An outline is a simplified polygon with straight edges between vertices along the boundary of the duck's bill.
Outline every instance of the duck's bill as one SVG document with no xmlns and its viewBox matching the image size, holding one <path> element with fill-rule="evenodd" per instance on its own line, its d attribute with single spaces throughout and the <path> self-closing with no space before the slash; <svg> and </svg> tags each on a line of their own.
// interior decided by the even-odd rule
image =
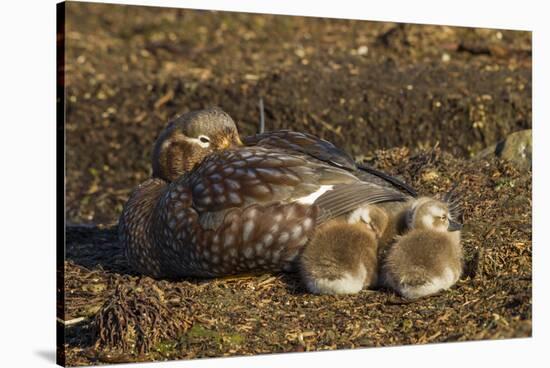
<svg viewBox="0 0 550 368">
<path fill-rule="evenodd" d="M 448 227 L 448 231 L 453 232 L 453 231 L 457 231 L 462 229 L 463 225 L 455 221 L 451 220 L 450 219 Z"/>
</svg>

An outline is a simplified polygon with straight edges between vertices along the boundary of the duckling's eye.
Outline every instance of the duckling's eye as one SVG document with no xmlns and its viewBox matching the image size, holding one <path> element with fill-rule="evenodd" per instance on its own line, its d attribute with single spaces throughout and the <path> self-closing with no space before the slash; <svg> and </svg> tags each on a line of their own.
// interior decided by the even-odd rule
<svg viewBox="0 0 550 368">
<path fill-rule="evenodd" d="M 447 219 L 447 215 L 442 215 L 441 218 L 441 220 L 446 221 Z"/>
</svg>

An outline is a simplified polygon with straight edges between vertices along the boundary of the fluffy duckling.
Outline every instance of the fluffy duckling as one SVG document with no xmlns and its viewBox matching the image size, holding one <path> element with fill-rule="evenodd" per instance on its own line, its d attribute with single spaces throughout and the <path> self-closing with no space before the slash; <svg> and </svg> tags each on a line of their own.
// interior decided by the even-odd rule
<svg viewBox="0 0 550 368">
<path fill-rule="evenodd" d="M 319 228 L 310 242 L 305 248 L 300 259 L 300 269 L 303 281 L 308 291 L 317 294 L 349 294 L 356 293 L 365 287 L 373 286 L 377 280 L 377 250 L 379 237 L 384 231 L 388 221 L 388 215 L 380 208 L 370 205 L 352 212 L 347 221 L 338 219 L 327 223 Z"/>
<path fill-rule="evenodd" d="M 390 249 L 381 270 L 381 280 L 383 285 L 390 287 L 406 298 L 413 299 L 434 294 L 442 290 L 450 288 L 459 278 L 462 272 L 462 247 L 460 243 L 460 230 L 462 226 L 453 219 L 447 203 L 432 198 L 422 197 L 412 202 L 407 214 L 407 225 L 410 231 L 399 238 Z"/>
</svg>

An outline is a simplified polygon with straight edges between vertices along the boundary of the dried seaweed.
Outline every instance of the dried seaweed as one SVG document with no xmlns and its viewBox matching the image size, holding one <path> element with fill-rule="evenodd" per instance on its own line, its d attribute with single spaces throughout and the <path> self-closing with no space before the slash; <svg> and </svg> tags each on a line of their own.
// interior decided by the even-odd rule
<svg viewBox="0 0 550 368">
<path fill-rule="evenodd" d="M 175 339 L 191 325 L 189 318 L 186 314 L 188 310 L 185 306 L 175 309 L 170 308 L 166 298 L 173 296 L 174 292 L 171 287 L 160 288 L 155 281 L 149 278 L 141 278 L 134 282 L 121 282 L 116 285 L 114 293 L 104 304 L 95 317 L 96 332 L 97 336 L 96 348 L 114 348 L 126 351 L 134 350 L 140 354 L 144 354 L 161 341 L 168 339 Z"/>
</svg>

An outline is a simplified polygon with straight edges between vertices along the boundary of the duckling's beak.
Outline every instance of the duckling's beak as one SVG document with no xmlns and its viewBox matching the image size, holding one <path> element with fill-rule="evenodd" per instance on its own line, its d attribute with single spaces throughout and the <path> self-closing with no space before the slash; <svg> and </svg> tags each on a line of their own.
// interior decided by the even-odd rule
<svg viewBox="0 0 550 368">
<path fill-rule="evenodd" d="M 462 229 L 463 225 L 455 221 L 451 220 L 449 220 L 448 231 L 450 232 L 457 231 Z"/>
</svg>

